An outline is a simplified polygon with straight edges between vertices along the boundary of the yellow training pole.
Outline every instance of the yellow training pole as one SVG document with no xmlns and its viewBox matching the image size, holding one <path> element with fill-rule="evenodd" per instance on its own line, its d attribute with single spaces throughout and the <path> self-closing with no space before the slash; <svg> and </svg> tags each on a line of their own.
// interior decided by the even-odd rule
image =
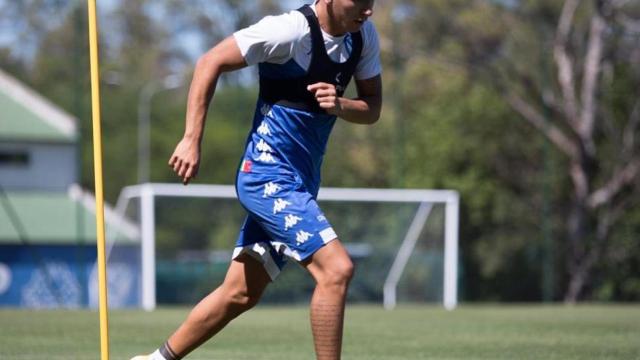
<svg viewBox="0 0 640 360">
<path fill-rule="evenodd" d="M 108 316 L 107 287 L 107 281 L 105 251 L 104 199 L 103 192 L 102 153 L 100 106 L 99 77 L 98 36 L 96 9 L 96 0 L 88 0 L 88 7 L 91 75 L 92 105 L 93 133 L 94 168 L 96 205 L 97 243 L 98 274 L 99 276 L 99 304 L 100 328 L 101 360 L 109 360 Z"/>
</svg>

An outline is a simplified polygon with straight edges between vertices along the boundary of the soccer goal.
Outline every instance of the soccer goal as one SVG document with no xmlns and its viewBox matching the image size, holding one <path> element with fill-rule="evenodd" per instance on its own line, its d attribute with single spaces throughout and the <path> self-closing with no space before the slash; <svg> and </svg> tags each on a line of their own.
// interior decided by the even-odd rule
<svg viewBox="0 0 640 360">
<path fill-rule="evenodd" d="M 447 310 L 455 309 L 457 302 L 458 258 L 458 229 L 459 195 L 455 190 L 372 189 L 360 188 L 324 188 L 320 189 L 318 202 L 356 264 L 356 275 L 351 283 L 348 300 L 359 302 L 383 302 L 385 309 L 393 309 L 398 302 L 441 302 Z M 194 302 L 215 287 L 217 281 L 222 281 L 238 231 L 246 214 L 237 201 L 234 187 L 230 185 L 190 185 L 150 183 L 124 187 L 115 208 L 119 213 L 139 222 L 140 234 L 139 251 L 120 251 L 118 238 L 107 239 L 107 266 L 109 270 L 121 261 L 122 254 L 138 254 L 139 284 L 139 306 L 147 310 L 154 310 L 157 302 L 168 303 Z M 276 282 L 266 290 L 264 302 L 303 301 L 313 287 L 308 276 L 300 271 L 288 271 L 289 264 Z"/>
</svg>

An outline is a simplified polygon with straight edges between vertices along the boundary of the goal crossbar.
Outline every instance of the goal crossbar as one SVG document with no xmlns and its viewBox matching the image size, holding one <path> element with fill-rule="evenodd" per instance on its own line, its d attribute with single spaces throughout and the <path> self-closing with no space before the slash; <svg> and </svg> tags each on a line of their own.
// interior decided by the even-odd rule
<svg viewBox="0 0 640 360">
<path fill-rule="evenodd" d="M 389 202 L 406 203 L 411 202 L 420 204 L 396 255 L 385 282 L 383 292 L 385 309 L 393 309 L 396 304 L 396 291 L 397 285 L 431 210 L 433 202 L 445 204 L 444 259 L 444 285 L 443 304 L 446 309 L 451 310 L 457 306 L 457 278 L 459 207 L 459 193 L 451 190 L 401 189 L 343 188 L 321 187 L 318 196 L 319 201 Z M 124 216 L 131 199 L 140 198 L 141 254 L 142 284 L 141 305 L 146 310 L 153 310 L 156 305 L 155 282 L 155 197 L 179 197 L 224 198 L 230 199 L 237 198 L 235 187 L 231 185 L 212 185 L 194 184 L 187 186 L 163 183 L 147 183 L 126 187 L 120 192 L 115 211 Z M 110 240 L 107 252 L 108 257 L 114 242 Z"/>
</svg>

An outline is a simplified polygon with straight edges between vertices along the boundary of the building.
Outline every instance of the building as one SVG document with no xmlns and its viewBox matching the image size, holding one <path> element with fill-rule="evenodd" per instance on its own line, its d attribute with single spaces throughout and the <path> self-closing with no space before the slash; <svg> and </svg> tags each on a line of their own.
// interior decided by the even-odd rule
<svg viewBox="0 0 640 360">
<path fill-rule="evenodd" d="M 79 307 L 96 304 L 95 268 L 96 250 L 95 202 L 91 193 L 78 186 L 78 138 L 77 120 L 8 74 L 0 70 L 0 306 L 51 307 Z M 138 229 L 134 224 L 118 216 L 110 207 L 106 206 L 107 237 L 116 237 L 132 247 L 127 256 L 117 256 L 128 260 L 117 264 L 109 263 L 114 280 L 120 279 L 114 288 L 110 279 L 110 303 L 115 306 L 135 305 L 138 300 Z"/>
</svg>

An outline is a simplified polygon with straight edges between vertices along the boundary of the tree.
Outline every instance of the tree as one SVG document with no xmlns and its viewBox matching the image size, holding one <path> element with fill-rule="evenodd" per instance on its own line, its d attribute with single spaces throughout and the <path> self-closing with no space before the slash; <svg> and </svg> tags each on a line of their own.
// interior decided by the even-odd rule
<svg viewBox="0 0 640 360">
<path fill-rule="evenodd" d="M 566 158 L 566 171 L 571 181 L 572 192 L 568 211 L 566 231 L 567 247 L 566 268 L 570 278 L 564 297 L 566 302 L 574 302 L 580 298 L 585 287 L 590 281 L 592 270 L 611 248 L 609 241 L 612 229 L 637 198 L 640 185 L 637 178 L 640 171 L 640 148 L 636 140 L 640 132 L 640 84 L 639 59 L 631 56 L 640 43 L 640 37 L 627 13 L 629 1 L 592 1 L 566 0 L 562 6 L 551 43 L 556 76 L 547 85 L 538 79 L 538 86 L 531 83 L 536 74 L 510 64 L 498 70 L 502 72 L 501 83 L 503 96 L 509 105 L 524 119 L 546 136 L 549 140 Z"/>
<path fill-rule="evenodd" d="M 563 240 L 555 252 L 565 259 L 564 300 L 573 303 L 595 287 L 591 277 L 594 267 L 603 268 L 619 248 L 634 249 L 615 232 L 622 218 L 629 219 L 638 198 L 640 163 L 638 139 L 640 78 L 638 56 L 638 5 L 629 1 L 479 1 L 400 0 L 385 4 L 389 7 L 381 27 L 382 44 L 387 46 L 388 59 L 385 76 L 393 79 L 395 96 L 400 95 L 400 104 L 386 104 L 402 111 L 403 126 L 413 127 L 407 144 L 424 143 L 425 150 L 405 153 L 412 165 L 406 172 L 414 185 L 425 184 L 458 188 L 463 191 L 464 225 L 475 245 L 467 250 L 467 263 L 482 268 L 506 269 L 512 265 L 514 272 L 523 264 L 512 264 L 479 250 L 493 244 L 493 254 L 498 249 L 525 249 L 531 243 L 539 242 L 540 220 L 531 222 L 524 211 L 519 214 L 517 205 L 531 198 L 535 216 L 540 218 L 544 205 L 540 198 L 541 189 L 550 186 L 552 212 L 555 236 Z M 539 135 L 526 137 L 521 125 L 498 136 L 484 128 L 474 128 L 476 120 L 489 127 L 509 118 L 524 119 Z M 543 138 L 553 146 L 551 171 L 545 171 L 540 155 L 544 146 Z M 495 212 L 510 202 L 510 208 L 501 221 Z M 397 46 L 393 33 L 402 33 L 403 43 Z M 478 97 L 483 104 L 473 105 L 473 97 Z M 504 240 L 499 244 L 489 239 L 493 236 Z M 510 144 L 511 138 L 520 139 L 520 144 Z M 429 172 L 437 172 L 441 179 L 434 179 Z M 454 125 L 466 117 L 466 125 Z M 484 141 L 482 146 L 474 146 L 473 141 Z M 429 154 L 440 149 L 439 158 Z M 502 114 L 500 102 L 507 107 Z"/>
</svg>

